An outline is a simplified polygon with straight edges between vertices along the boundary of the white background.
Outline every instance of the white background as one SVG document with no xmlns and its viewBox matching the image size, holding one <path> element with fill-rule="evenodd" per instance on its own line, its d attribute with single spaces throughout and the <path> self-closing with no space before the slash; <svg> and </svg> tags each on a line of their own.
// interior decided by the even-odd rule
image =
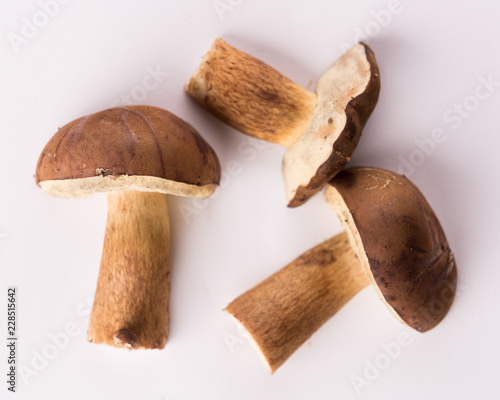
<svg viewBox="0 0 500 400">
<path fill-rule="evenodd" d="M 500 82 L 499 3 L 495 1 L 402 1 L 388 12 L 390 1 L 234 1 L 68 1 L 46 18 L 38 1 L 1 0 L 0 31 L 0 291 L 0 399 L 154 399 L 401 399 L 500 399 L 498 384 L 500 273 L 496 251 L 499 247 L 498 206 L 500 200 L 498 168 L 500 86 L 481 87 L 479 101 L 474 92 L 483 79 Z M 441 220 L 457 260 L 460 291 L 446 319 L 432 331 L 420 335 L 401 324 L 387 310 L 370 286 L 359 294 L 300 348 L 272 377 L 253 349 L 222 310 L 230 301 L 308 249 L 343 229 L 320 194 L 298 209 L 286 208 L 280 165 L 285 149 L 246 137 L 205 112 L 182 91 L 185 84 L 217 36 L 268 63 L 308 89 L 348 45 L 354 44 L 361 32 L 368 32 L 366 39 L 376 53 L 381 72 L 382 87 L 379 101 L 350 165 L 375 166 L 397 170 L 403 160 L 413 159 L 414 169 L 408 175 L 421 188 Z M 192 123 L 216 150 L 225 172 L 224 186 L 215 198 L 194 204 L 192 199 L 169 198 L 172 229 L 172 277 L 170 338 L 164 351 L 126 351 L 86 342 L 85 334 L 100 263 L 106 216 L 106 199 L 102 193 L 80 201 L 50 197 L 34 184 L 34 171 L 39 152 L 58 128 L 73 119 L 120 103 L 123 95 L 132 97 L 132 101 L 166 108 Z M 17 395 L 6 391 L 6 286 L 18 286 L 19 324 L 18 361 L 25 373 L 18 372 Z M 401 332 L 408 332 L 410 342 L 379 376 L 370 376 L 358 394 L 351 381 L 355 375 L 365 380 L 366 366 L 383 358 L 383 346 L 397 340 Z M 423 157 L 416 142 L 429 139 L 435 129 L 442 129 L 447 139 Z M 151 69 L 163 71 L 156 88 L 145 91 L 140 87 Z M 23 35 L 23 27 L 34 20 L 40 26 L 33 36 L 13 45 L 14 35 Z M 67 326 L 74 335 L 54 350 L 51 336 L 62 337 Z M 197 211 L 188 219 L 181 212 L 182 205 Z M 463 118 L 452 110 L 463 106 Z"/>
</svg>

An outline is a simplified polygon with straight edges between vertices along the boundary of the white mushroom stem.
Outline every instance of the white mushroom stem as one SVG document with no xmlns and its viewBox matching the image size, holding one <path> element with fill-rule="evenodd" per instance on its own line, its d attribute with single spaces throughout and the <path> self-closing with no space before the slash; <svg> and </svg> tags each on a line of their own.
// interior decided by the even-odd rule
<svg viewBox="0 0 500 400">
<path fill-rule="evenodd" d="M 324 242 L 308 251 L 274 274 L 230 303 L 226 311 L 240 322 L 249 333 L 257 345 L 272 372 L 282 365 L 306 340 L 356 294 L 371 282 L 368 276 L 351 247 L 346 233 L 342 233 Z"/>
<path fill-rule="evenodd" d="M 108 197 L 108 215 L 102 259 L 93 308 L 89 323 L 88 340 L 95 343 L 101 343 L 131 349 L 150 348 L 162 348 L 166 345 L 168 330 L 168 308 L 170 280 L 170 268 L 169 251 L 170 235 L 167 203 L 165 194 L 145 192 L 109 192 Z"/>
</svg>

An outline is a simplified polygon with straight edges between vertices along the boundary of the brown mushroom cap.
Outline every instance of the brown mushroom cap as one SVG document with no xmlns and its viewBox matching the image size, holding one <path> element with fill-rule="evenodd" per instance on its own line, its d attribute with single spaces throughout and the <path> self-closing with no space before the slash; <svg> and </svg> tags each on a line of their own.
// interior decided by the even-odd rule
<svg viewBox="0 0 500 400">
<path fill-rule="evenodd" d="M 316 193 L 339 172 L 349 160 L 359 141 L 362 131 L 378 100 L 380 89 L 380 75 L 374 52 L 365 43 L 359 43 L 337 60 L 320 78 L 316 86 L 318 101 L 314 115 L 304 135 L 290 147 L 283 160 L 283 172 L 288 206 L 293 207 L 301 205 Z"/>
<path fill-rule="evenodd" d="M 112 108 L 80 118 L 62 127 L 52 138 L 41 153 L 36 170 L 36 183 L 51 194 L 66 197 L 84 197 L 93 192 L 133 190 L 138 191 L 151 191 L 193 197 L 206 197 L 213 193 L 219 183 L 221 171 L 218 159 L 214 151 L 198 133 L 187 123 L 168 111 L 156 107 L 135 105 Z"/>
<path fill-rule="evenodd" d="M 351 244 L 363 265 L 372 277 L 378 292 L 391 310 L 407 324 L 418 331 L 424 332 L 434 327 L 444 318 L 452 303 L 456 288 L 457 272 L 454 258 L 437 217 L 424 197 L 417 187 L 405 177 L 386 170 L 371 168 L 353 168 L 342 171 L 330 183 L 325 192 L 326 200 L 339 216 L 350 238 Z"/>
</svg>

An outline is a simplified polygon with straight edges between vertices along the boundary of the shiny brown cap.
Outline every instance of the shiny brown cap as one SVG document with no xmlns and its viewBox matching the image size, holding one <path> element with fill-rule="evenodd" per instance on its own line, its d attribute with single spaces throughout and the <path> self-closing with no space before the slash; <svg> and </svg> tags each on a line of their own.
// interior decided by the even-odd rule
<svg viewBox="0 0 500 400">
<path fill-rule="evenodd" d="M 151 191 L 193 197 L 207 197 L 214 191 L 220 180 L 220 164 L 214 151 L 198 133 L 187 123 L 168 111 L 157 107 L 136 105 L 112 108 L 80 118 L 62 127 L 46 145 L 39 158 L 36 170 L 36 183 L 51 194 L 66 197 L 82 197 L 94 192 L 122 190 Z"/>
<path fill-rule="evenodd" d="M 433 328 L 443 319 L 452 304 L 456 292 L 457 271 L 453 254 L 449 246 L 443 230 L 435 214 L 419 189 L 405 177 L 389 171 L 373 168 L 352 168 L 341 172 L 330 182 L 325 192 L 326 200 L 339 216 L 350 238 L 351 244 L 362 263 L 373 279 L 373 283 L 381 297 L 400 319 L 416 330 L 423 332 Z"/>
</svg>

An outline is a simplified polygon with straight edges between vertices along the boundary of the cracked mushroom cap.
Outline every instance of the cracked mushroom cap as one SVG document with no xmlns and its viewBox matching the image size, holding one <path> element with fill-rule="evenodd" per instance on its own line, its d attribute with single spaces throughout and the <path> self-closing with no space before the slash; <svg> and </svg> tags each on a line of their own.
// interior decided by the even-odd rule
<svg viewBox="0 0 500 400">
<path fill-rule="evenodd" d="M 211 195 L 219 183 L 221 171 L 218 159 L 214 151 L 200 135 L 187 123 L 168 111 L 156 107 L 135 105 L 112 108 L 80 118 L 60 128 L 45 147 L 39 158 L 36 170 L 36 183 L 50 194 L 65 197 L 83 197 L 95 192 L 118 191 L 146 191 L 202 198 Z"/>
<path fill-rule="evenodd" d="M 339 216 L 349 236 L 351 244 L 381 297 L 393 312 L 406 324 L 421 332 L 431 329 L 439 323 L 447 313 L 453 301 L 456 289 L 457 272 L 454 257 L 438 219 L 419 189 L 405 177 L 386 170 L 371 168 L 353 168 L 342 171 L 327 187 L 325 194 L 326 200 Z"/>
<path fill-rule="evenodd" d="M 378 100 L 380 89 L 380 74 L 374 53 L 370 47 L 360 42 L 337 60 L 321 77 L 316 85 L 317 103 L 313 117 L 304 135 L 290 147 L 283 159 L 283 171 L 288 207 L 300 206 L 316 193 L 340 171 L 350 159 L 360 139 L 362 131 Z"/>
</svg>

